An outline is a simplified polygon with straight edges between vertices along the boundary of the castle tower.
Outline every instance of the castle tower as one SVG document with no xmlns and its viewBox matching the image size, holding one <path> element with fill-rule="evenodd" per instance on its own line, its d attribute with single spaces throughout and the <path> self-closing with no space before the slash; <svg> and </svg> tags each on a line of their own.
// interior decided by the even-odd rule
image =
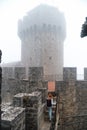
<svg viewBox="0 0 87 130">
<path fill-rule="evenodd" d="M 42 66 L 44 70 L 44 77 L 45 75 L 47 79 L 54 80 L 62 80 L 63 68 L 63 43 L 65 38 L 66 32 L 66 25 L 65 21 L 64 14 L 60 12 L 59 11 L 57 8 L 51 6 L 45 5 L 39 5 L 31 11 L 26 14 L 27 15 L 23 17 L 23 20 L 19 20 L 18 27 L 18 34 L 21 40 L 21 60 L 24 65 L 30 67 L 40 67 Z"/>
</svg>

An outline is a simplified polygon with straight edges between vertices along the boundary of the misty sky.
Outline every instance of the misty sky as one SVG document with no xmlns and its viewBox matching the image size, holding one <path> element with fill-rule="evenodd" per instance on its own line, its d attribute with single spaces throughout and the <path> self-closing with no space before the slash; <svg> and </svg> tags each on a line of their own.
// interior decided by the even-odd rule
<svg viewBox="0 0 87 130">
<path fill-rule="evenodd" d="M 46 3 L 50 5 L 52 5 L 58 8 L 59 8 L 60 11 L 64 12 L 66 20 L 67 28 L 67 36 L 64 45 L 64 66 L 66 66 L 71 67 L 69 66 L 75 67 L 79 67 L 79 68 L 83 67 L 87 67 L 87 45 L 87 38 L 80 38 L 81 27 L 84 21 L 85 21 L 85 17 L 87 16 L 87 4 L 86 0 L 0 0 L 0 49 L 1 49 L 3 53 L 2 58 L 2 63 L 12 62 L 15 61 L 19 61 L 21 56 L 21 42 L 17 35 L 17 25 L 18 19 L 22 18 L 25 14 L 27 12 L 32 9 L 36 6 L 42 3 Z"/>
</svg>

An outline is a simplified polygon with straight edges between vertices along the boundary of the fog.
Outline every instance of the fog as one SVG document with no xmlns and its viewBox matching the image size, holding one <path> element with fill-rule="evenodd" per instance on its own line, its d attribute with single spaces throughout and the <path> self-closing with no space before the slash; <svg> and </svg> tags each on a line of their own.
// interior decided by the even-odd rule
<svg viewBox="0 0 87 130">
<path fill-rule="evenodd" d="M 64 12 L 66 20 L 67 29 L 66 33 L 67 33 L 66 39 L 64 43 L 64 66 L 67 67 L 78 67 L 81 73 L 81 68 L 86 67 L 87 67 L 87 62 L 86 58 L 87 54 L 87 38 L 80 38 L 81 27 L 85 20 L 87 10 L 86 6 L 87 4 L 86 0 L 79 0 L 75 1 L 71 0 L 66 0 L 66 2 L 63 0 L 1 0 L 0 3 L 0 49 L 1 49 L 3 54 L 2 57 L 2 63 L 14 62 L 15 61 L 20 61 L 21 57 L 21 42 L 18 36 L 17 35 L 17 28 L 18 20 L 22 18 L 26 13 L 27 12 L 32 9 L 36 6 L 42 3 L 44 3 L 55 6 L 56 7 L 61 11 Z"/>
</svg>

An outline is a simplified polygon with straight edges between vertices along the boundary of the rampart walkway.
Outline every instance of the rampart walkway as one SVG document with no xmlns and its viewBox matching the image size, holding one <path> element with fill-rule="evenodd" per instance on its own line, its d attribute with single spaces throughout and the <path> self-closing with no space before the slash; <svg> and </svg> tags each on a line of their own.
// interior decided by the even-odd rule
<svg viewBox="0 0 87 130">
<path fill-rule="evenodd" d="M 47 121 L 45 121 L 43 125 L 41 130 L 50 130 L 50 128 L 51 122 Z"/>
</svg>

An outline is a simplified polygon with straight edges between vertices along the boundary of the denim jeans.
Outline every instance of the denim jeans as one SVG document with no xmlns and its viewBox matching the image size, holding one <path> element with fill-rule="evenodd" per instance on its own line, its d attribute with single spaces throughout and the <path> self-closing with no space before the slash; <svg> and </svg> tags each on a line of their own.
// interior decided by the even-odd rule
<svg viewBox="0 0 87 130">
<path fill-rule="evenodd" d="M 52 107 L 48 107 L 49 118 L 51 121 L 52 117 Z"/>
</svg>

